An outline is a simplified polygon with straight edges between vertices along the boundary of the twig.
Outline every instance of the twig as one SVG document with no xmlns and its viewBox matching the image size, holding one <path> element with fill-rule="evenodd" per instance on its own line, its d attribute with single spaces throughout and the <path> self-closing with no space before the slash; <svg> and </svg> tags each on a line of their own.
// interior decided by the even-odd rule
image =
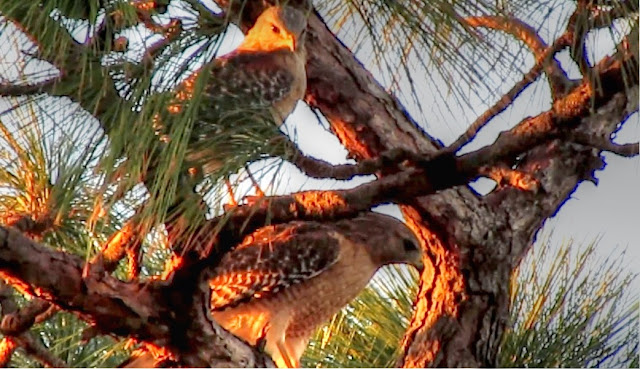
<svg viewBox="0 0 640 369">
<path fill-rule="evenodd" d="M 40 299 L 35 299 L 25 308 L 18 310 L 17 306 L 11 298 L 11 288 L 1 280 L 0 283 L 0 303 L 4 315 L 0 329 L 5 336 L 0 344 L 0 367 L 6 367 L 14 350 L 18 347 L 22 347 L 26 353 L 34 357 L 45 365 L 57 367 L 68 367 L 66 363 L 53 355 L 44 346 L 34 339 L 32 335 L 28 330 L 34 322 L 41 322 L 51 316 L 47 313 L 51 311 L 56 311 L 53 305 Z"/>
<path fill-rule="evenodd" d="M 25 307 L 15 312 L 9 314 L 5 314 L 0 324 L 0 330 L 3 334 L 16 336 L 26 331 L 35 323 L 37 316 L 43 313 L 49 309 L 51 305 L 49 302 L 40 299 L 36 299 L 32 301 Z"/>
<path fill-rule="evenodd" d="M 555 54 L 562 49 L 572 45 L 572 55 L 577 63 L 581 68 L 583 75 L 588 72 L 588 67 L 580 64 L 585 58 L 575 58 L 574 52 L 576 48 L 576 28 L 579 18 L 584 16 L 583 8 L 579 5 L 571 16 L 566 29 L 564 33 L 556 39 L 551 47 L 544 47 L 544 43 L 532 28 L 519 20 L 506 18 L 505 24 L 501 24 L 499 20 L 505 18 L 495 17 L 472 17 L 465 20 L 471 25 L 480 25 L 509 32 L 529 46 L 536 57 L 536 63 L 528 73 L 523 76 L 522 80 L 512 87 L 499 101 L 478 117 L 460 137 L 445 149 L 448 153 L 455 153 L 472 140 L 480 130 L 496 116 L 505 110 L 520 94 L 527 87 L 539 77 L 545 65 L 551 65 L 547 72 L 551 80 L 553 75 L 559 78 L 562 74 L 562 81 L 556 79 L 558 83 L 568 87 L 566 77 L 562 71 L 556 72 L 557 64 L 548 64 Z M 587 27 L 581 31 L 584 35 L 589 29 Z M 560 97 L 560 95 L 554 95 L 554 100 Z M 599 18 L 603 18 L 606 16 L 600 13 Z M 620 15 L 612 12 L 611 16 Z M 554 89 L 552 84 L 552 94 Z"/>
<path fill-rule="evenodd" d="M 61 80 L 61 77 L 57 77 L 49 80 L 34 84 L 18 85 L 0 84 L 0 96 L 22 96 L 35 95 L 43 93 L 50 92 L 53 86 Z"/>
<path fill-rule="evenodd" d="M 59 358 L 52 353 L 41 343 L 34 339 L 33 335 L 28 332 L 26 332 L 14 338 L 17 344 L 23 348 L 27 354 L 32 356 L 46 366 L 51 367 L 65 368 L 70 366 L 65 361 Z"/>
<path fill-rule="evenodd" d="M 589 136 L 582 134 L 573 134 L 570 139 L 575 142 L 585 146 L 591 147 L 599 150 L 611 152 L 624 157 L 631 157 L 639 155 L 640 143 L 617 144 L 606 138 Z"/>
<path fill-rule="evenodd" d="M 465 23 L 473 27 L 483 27 L 503 31 L 510 34 L 525 44 L 534 55 L 536 63 L 541 65 L 548 76 L 551 88 L 552 96 L 554 100 L 563 94 L 571 85 L 571 81 L 569 80 L 557 61 L 554 59 L 553 54 L 547 54 L 548 46 L 534 28 L 517 18 L 501 16 L 479 16 L 464 18 Z"/>
<path fill-rule="evenodd" d="M 306 175 L 313 178 L 330 178 L 340 180 L 349 180 L 357 176 L 364 175 L 371 175 L 386 169 L 388 170 L 392 167 L 399 167 L 402 162 L 406 160 L 410 161 L 416 158 L 416 154 L 400 149 L 394 149 L 383 152 L 380 156 L 373 159 L 366 159 L 354 164 L 346 164 L 334 165 L 323 160 L 304 155 L 295 144 L 290 142 L 289 150 L 293 151 L 291 158 L 291 162 Z"/>
<path fill-rule="evenodd" d="M 523 76 L 522 80 L 517 83 L 505 94 L 501 98 L 501 99 L 476 119 L 463 134 L 450 145 L 442 150 L 449 153 L 455 153 L 472 140 L 480 130 L 494 118 L 508 107 L 524 90 L 527 87 L 539 77 L 547 60 L 553 56 L 557 52 L 569 44 L 566 35 L 557 39 L 552 46 L 546 49 L 539 62 L 534 65 L 530 71 Z"/>
<path fill-rule="evenodd" d="M 35 318 L 35 323 L 33 324 L 38 324 L 45 321 L 49 319 L 54 315 L 60 310 L 57 306 L 50 304 L 49 308 L 47 310 L 40 314 Z"/>
<path fill-rule="evenodd" d="M 264 191 L 261 189 L 259 184 L 251 172 L 249 166 L 245 164 L 244 168 L 256 192 L 256 196 L 260 197 L 264 197 L 265 195 Z"/>
<path fill-rule="evenodd" d="M 605 11 L 601 7 L 592 4 L 590 9 L 591 13 L 591 17 L 589 20 L 589 24 L 591 27 L 591 29 L 597 29 L 611 26 L 614 20 L 625 17 L 629 16 L 629 12 L 624 10 L 633 10 L 631 9 L 625 9 L 625 4 L 615 4 Z M 637 2 L 629 1 L 628 4 L 630 6 L 635 6 L 635 12 L 638 12 L 638 7 Z"/>
<path fill-rule="evenodd" d="M 591 71 L 586 59 L 587 52 L 585 42 L 585 37 L 590 31 L 611 26 L 614 20 L 627 16 L 628 14 L 624 9 L 624 4 L 616 4 L 612 6 L 607 10 L 602 10 L 602 6 L 596 5 L 589 1 L 578 1 L 576 5 L 576 9 L 570 18 L 567 27 L 568 37 L 571 41 L 570 56 L 578 67 L 583 77 L 592 80 L 590 77 Z"/>
</svg>

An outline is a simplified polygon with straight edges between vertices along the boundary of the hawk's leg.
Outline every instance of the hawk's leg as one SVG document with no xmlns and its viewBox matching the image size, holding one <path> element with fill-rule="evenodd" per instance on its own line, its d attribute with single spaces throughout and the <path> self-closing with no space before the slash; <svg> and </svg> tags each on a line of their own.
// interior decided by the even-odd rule
<svg viewBox="0 0 640 369">
<path fill-rule="evenodd" d="M 265 350 L 267 342 L 266 336 L 267 332 L 267 327 L 265 324 L 265 328 L 264 326 L 260 335 L 257 339 L 255 345 L 256 348 L 261 352 L 266 352 Z"/>
<path fill-rule="evenodd" d="M 279 340 L 275 343 L 285 364 L 287 368 L 300 368 L 300 365 L 298 360 L 292 355 L 290 353 L 286 346 L 285 342 L 283 340 Z"/>
</svg>

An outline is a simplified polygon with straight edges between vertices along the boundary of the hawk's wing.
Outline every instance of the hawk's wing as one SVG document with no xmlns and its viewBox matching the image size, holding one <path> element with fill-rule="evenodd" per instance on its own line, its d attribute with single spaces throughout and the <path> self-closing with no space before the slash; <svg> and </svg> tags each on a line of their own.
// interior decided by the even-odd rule
<svg viewBox="0 0 640 369">
<path fill-rule="evenodd" d="M 295 56 L 292 52 L 285 50 L 276 50 L 278 51 L 243 53 L 236 52 L 215 60 L 211 68 L 209 78 L 203 93 L 203 104 L 208 106 L 204 110 L 210 110 L 214 112 L 227 111 L 231 108 L 261 108 L 270 107 L 276 102 L 281 100 L 291 93 L 293 83 L 295 79 L 294 71 L 288 65 Z"/>
<path fill-rule="evenodd" d="M 218 311 L 250 299 L 258 299 L 279 291 L 291 285 L 309 280 L 330 268 L 339 259 L 340 245 L 338 238 L 331 236 L 331 231 L 323 224 L 306 222 L 264 227 L 246 238 L 236 249 L 225 255 L 209 280 L 211 291 L 211 309 Z"/>
<path fill-rule="evenodd" d="M 282 109 L 278 103 L 289 98 L 299 99 L 303 96 L 294 96 L 294 83 L 299 76 L 294 75 L 294 69 L 286 66 L 296 57 L 292 52 L 284 50 L 266 52 L 241 53 L 237 51 L 214 60 L 204 71 L 209 73 L 201 94 L 198 107 L 198 115 L 191 132 L 190 154 L 188 158 L 193 164 L 203 166 L 205 175 L 220 168 L 223 162 L 228 163 L 230 153 L 243 153 L 243 158 L 256 150 L 252 138 L 273 135 L 278 131 L 274 128 L 283 122 L 279 118 L 287 116 L 291 111 L 279 111 L 275 115 L 274 110 Z"/>
</svg>

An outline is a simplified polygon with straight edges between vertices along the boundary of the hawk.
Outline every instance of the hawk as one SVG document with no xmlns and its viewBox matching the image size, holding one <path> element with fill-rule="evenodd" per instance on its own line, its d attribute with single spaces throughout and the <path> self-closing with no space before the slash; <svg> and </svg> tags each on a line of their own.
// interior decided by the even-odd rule
<svg viewBox="0 0 640 369">
<path fill-rule="evenodd" d="M 199 287 L 200 294 L 194 299 L 205 305 L 204 310 L 210 312 L 199 325 L 210 325 L 209 318 L 253 346 L 264 344 L 265 351 L 271 356 L 278 367 L 299 367 L 299 360 L 310 338 L 319 325 L 328 320 L 362 291 L 377 270 L 384 265 L 395 263 L 406 263 L 422 269 L 422 261 L 418 242 L 413 233 L 400 221 L 390 216 L 367 211 L 355 218 L 323 223 L 298 221 L 264 227 L 247 236 L 235 249 L 224 255 L 218 264 L 202 272 Z M 163 360 L 153 358 L 152 353 L 146 352 L 125 363 L 127 367 L 152 367 Z"/>
<path fill-rule="evenodd" d="M 379 268 L 390 263 L 408 263 L 420 268 L 422 264 L 418 241 L 410 230 L 401 222 L 390 216 L 369 212 L 354 218 L 329 223 L 307 222 L 297 222 L 263 227 L 249 236 L 231 252 L 227 253 L 216 267 L 206 272 L 204 281 L 209 285 L 203 291 L 209 291 L 212 317 L 224 328 L 252 345 L 264 343 L 264 348 L 272 357 L 278 367 L 299 367 L 299 359 L 316 328 L 331 317 L 358 295 Z"/>
<path fill-rule="evenodd" d="M 265 121 L 272 120 L 277 126 L 281 125 L 295 107 L 298 101 L 303 99 L 306 88 L 306 56 L 303 39 L 303 34 L 307 24 L 307 18 L 303 12 L 290 6 L 273 6 L 268 8 L 260 15 L 239 46 L 233 51 L 214 60 L 204 68 L 188 77 L 178 88 L 168 108 L 169 113 L 179 113 L 184 107 L 184 103 L 191 101 L 199 74 L 206 72 L 208 80 L 203 88 L 186 160 L 193 166 L 201 166 L 204 174 L 209 174 L 220 168 L 229 157 L 229 152 L 233 152 L 233 147 L 252 135 L 236 128 L 240 125 L 246 127 L 253 121 Z"/>
</svg>

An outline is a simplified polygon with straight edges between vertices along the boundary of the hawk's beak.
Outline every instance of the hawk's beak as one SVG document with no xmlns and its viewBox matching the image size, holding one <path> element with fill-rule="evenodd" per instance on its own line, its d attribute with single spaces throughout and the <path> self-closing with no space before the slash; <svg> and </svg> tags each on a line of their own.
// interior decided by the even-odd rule
<svg viewBox="0 0 640 369">
<path fill-rule="evenodd" d="M 414 266 L 419 273 L 421 275 L 424 269 L 424 264 L 422 258 L 422 253 L 418 251 L 411 255 L 410 265 Z"/>
<path fill-rule="evenodd" d="M 421 256 L 419 259 L 415 261 L 412 265 L 415 267 L 419 274 L 423 274 L 422 273 L 424 270 L 424 265 L 422 261 Z"/>
<path fill-rule="evenodd" d="M 296 51 L 295 50 L 296 45 L 295 38 L 292 34 L 288 34 L 287 37 L 287 44 L 292 52 Z"/>
</svg>

